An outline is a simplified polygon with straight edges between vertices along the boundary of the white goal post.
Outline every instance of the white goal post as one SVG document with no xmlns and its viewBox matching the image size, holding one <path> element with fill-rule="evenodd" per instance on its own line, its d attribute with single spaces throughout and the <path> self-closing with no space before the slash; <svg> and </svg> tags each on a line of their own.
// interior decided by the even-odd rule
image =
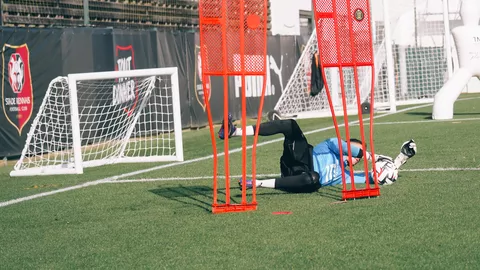
<svg viewBox="0 0 480 270">
<path fill-rule="evenodd" d="M 371 87 L 372 72 L 374 72 L 374 110 L 379 111 L 388 110 L 392 112 L 396 110 L 397 106 L 422 103 L 432 103 L 435 95 L 452 75 L 455 59 L 454 48 L 450 31 L 460 21 L 459 12 L 461 0 L 407 0 L 403 1 L 379 0 L 371 5 L 375 71 L 359 69 L 359 83 L 362 102 L 371 102 L 369 94 Z M 325 89 L 315 97 L 310 96 L 311 65 L 313 56 L 318 50 L 317 36 L 314 30 L 304 49 L 296 67 L 274 109 L 280 116 L 298 118 L 329 117 L 331 115 Z M 329 85 L 335 110 L 341 112 L 343 111 L 339 81 L 339 72 L 334 68 L 327 68 L 326 73 L 326 81 Z M 347 100 L 347 111 L 351 114 L 358 113 L 354 89 L 352 71 L 344 69 L 344 78 Z"/>
<path fill-rule="evenodd" d="M 23 176 L 65 174 L 82 174 L 84 168 L 120 163 L 183 161 L 182 131 L 177 67 L 166 68 L 142 69 L 123 71 L 98 72 L 71 74 L 65 77 L 57 77 L 51 81 L 39 110 L 30 128 L 22 154 L 10 174 L 12 176 Z"/>
</svg>

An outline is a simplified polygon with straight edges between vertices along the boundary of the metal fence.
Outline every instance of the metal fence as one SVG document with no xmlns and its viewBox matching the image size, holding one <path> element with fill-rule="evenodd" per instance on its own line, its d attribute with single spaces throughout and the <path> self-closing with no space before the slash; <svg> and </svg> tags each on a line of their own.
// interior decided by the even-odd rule
<svg viewBox="0 0 480 270">
<path fill-rule="evenodd" d="M 107 27 L 128 29 L 143 28 L 159 28 L 177 30 L 197 30 L 199 22 L 198 13 L 198 0 L 0 0 L 0 21 L 2 26 L 29 27 Z M 268 29 L 270 30 L 270 10 L 269 19 Z"/>
<path fill-rule="evenodd" d="M 36 27 L 76 27 L 80 26 L 103 27 L 126 28 L 151 28 L 156 27 L 176 29 L 196 29 L 198 26 L 198 0 L 127 0 L 123 1 L 113 0 L 1 0 L 1 22 L 3 26 Z"/>
</svg>

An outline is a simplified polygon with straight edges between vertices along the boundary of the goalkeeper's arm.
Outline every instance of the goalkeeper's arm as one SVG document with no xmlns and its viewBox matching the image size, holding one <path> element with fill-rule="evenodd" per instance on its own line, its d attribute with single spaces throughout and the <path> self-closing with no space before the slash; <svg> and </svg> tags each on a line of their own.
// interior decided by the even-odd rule
<svg viewBox="0 0 480 270">
<path fill-rule="evenodd" d="M 332 138 L 327 140 L 326 139 L 327 146 L 330 150 L 331 151 L 339 156 L 347 156 L 348 154 L 348 147 L 350 144 L 350 148 L 352 155 L 352 157 L 357 158 L 361 158 L 364 156 L 362 148 L 359 147 L 352 143 L 348 144 L 347 145 L 347 141 L 341 140 L 342 148 L 342 154 L 340 154 L 339 144 L 338 143 L 338 139 L 336 138 Z M 352 142 L 357 142 L 355 143 L 362 144 L 355 139 L 351 139 Z"/>
<path fill-rule="evenodd" d="M 412 157 L 416 154 L 417 150 L 415 141 L 412 138 L 411 140 L 404 142 L 401 147 L 399 155 L 393 160 L 391 157 L 383 155 L 379 155 L 375 154 L 373 160 L 375 162 L 380 161 L 384 159 L 387 159 L 394 162 L 396 168 L 399 169 L 402 165 L 406 163 L 408 159 Z M 372 160 L 372 155 L 368 152 L 367 151 L 365 155 L 367 160 Z"/>
<path fill-rule="evenodd" d="M 391 157 L 383 155 L 375 154 L 373 160 L 375 162 L 385 159 L 392 161 L 394 160 Z M 372 160 L 372 156 L 370 152 L 366 152 L 365 157 L 366 155 L 366 159 L 370 161 Z"/>
</svg>

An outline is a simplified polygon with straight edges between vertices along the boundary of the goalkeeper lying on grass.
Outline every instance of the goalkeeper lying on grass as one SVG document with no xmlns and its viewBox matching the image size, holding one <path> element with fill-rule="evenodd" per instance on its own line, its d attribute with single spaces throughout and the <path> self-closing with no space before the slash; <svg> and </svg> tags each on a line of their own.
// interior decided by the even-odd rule
<svg viewBox="0 0 480 270">
<path fill-rule="evenodd" d="M 283 154 L 280 159 L 281 178 L 261 180 L 256 181 L 257 187 L 278 189 L 293 192 L 315 192 L 322 186 L 337 185 L 342 183 L 341 162 L 348 168 L 348 153 L 347 142 L 342 141 L 342 150 L 343 154 L 340 158 L 338 138 L 330 138 L 320 143 L 314 147 L 308 143 L 302 131 L 295 120 L 277 120 L 261 123 L 258 136 L 268 136 L 281 133 L 284 135 Z M 381 155 L 375 155 L 376 169 L 381 172 L 377 175 L 379 184 L 392 184 L 398 178 L 398 169 L 410 158 L 416 154 L 416 143 L 411 139 L 402 145 L 400 154 L 394 160 L 390 157 Z M 361 141 L 356 139 L 351 139 L 352 165 L 356 165 L 364 156 L 371 161 L 371 154 L 362 150 Z M 245 131 L 233 125 L 231 116 L 229 113 L 228 124 L 228 137 L 242 136 L 243 132 L 248 136 L 253 136 L 256 128 L 255 126 L 247 126 Z M 366 176 L 364 172 L 354 174 L 354 183 L 366 183 Z M 223 122 L 218 134 L 220 139 L 225 139 L 225 132 Z M 247 189 L 252 187 L 252 180 L 246 180 Z M 350 173 L 347 169 L 346 174 L 347 183 L 350 183 Z M 369 179 L 373 184 L 373 174 L 369 172 Z"/>
</svg>

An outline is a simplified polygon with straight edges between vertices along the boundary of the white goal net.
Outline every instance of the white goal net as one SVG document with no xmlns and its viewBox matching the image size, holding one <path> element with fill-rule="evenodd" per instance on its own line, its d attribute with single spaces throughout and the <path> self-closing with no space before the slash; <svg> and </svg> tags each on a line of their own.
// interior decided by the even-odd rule
<svg viewBox="0 0 480 270">
<path fill-rule="evenodd" d="M 183 153 L 177 68 L 162 68 L 139 70 L 72 74 L 67 77 L 56 77 L 50 84 L 42 104 L 29 132 L 21 157 L 11 173 L 12 176 L 27 175 L 83 173 L 83 168 L 116 163 L 135 162 L 183 161 Z"/>
<path fill-rule="evenodd" d="M 409 0 L 394 2 L 386 0 L 376 1 L 377 5 L 372 5 L 372 22 L 375 69 L 374 74 L 374 106 L 376 110 L 389 109 L 395 111 L 397 105 L 402 105 L 433 102 L 434 95 L 444 84 L 452 74 L 453 46 L 450 29 L 460 24 L 459 9 L 461 0 Z M 330 110 L 325 90 L 315 97 L 310 97 L 310 87 L 312 59 L 318 49 L 317 36 L 314 30 L 303 51 L 301 57 L 280 98 L 274 109 L 282 116 L 302 118 L 330 116 Z M 333 103 L 337 111 L 343 110 L 339 76 L 338 70 L 329 67 L 326 71 L 326 81 L 329 85 Z M 357 105 L 353 78 L 351 69 L 344 69 L 344 82 L 347 99 L 347 110 L 351 113 L 357 113 Z M 361 102 L 370 101 L 370 97 L 372 70 L 359 70 L 359 86 Z"/>
</svg>

